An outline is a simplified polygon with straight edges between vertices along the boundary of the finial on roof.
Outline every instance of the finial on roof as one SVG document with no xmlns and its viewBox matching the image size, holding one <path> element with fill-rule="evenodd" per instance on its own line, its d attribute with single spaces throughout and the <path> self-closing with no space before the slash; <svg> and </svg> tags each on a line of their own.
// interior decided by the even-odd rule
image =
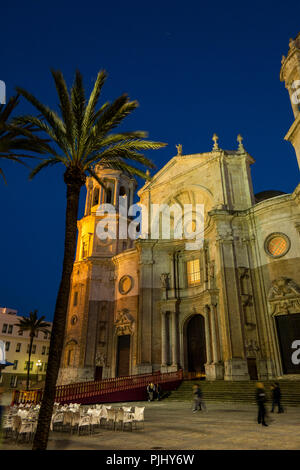
<svg viewBox="0 0 300 470">
<path fill-rule="evenodd" d="M 289 47 L 291 48 L 295 46 L 295 40 L 292 38 L 290 38 L 289 43 Z"/>
<path fill-rule="evenodd" d="M 182 156 L 182 146 L 183 145 L 179 144 L 177 146 L 176 144 L 177 152 L 177 156 Z"/>
<path fill-rule="evenodd" d="M 243 138 L 240 133 L 239 135 L 238 133 L 237 140 L 239 144 L 238 147 L 238 151 L 242 153 L 245 152 L 245 149 L 242 142 L 243 140 Z"/>
<path fill-rule="evenodd" d="M 146 171 L 146 175 L 149 179 L 150 177 L 150 172 L 148 168 Z"/>
<path fill-rule="evenodd" d="M 219 138 L 216 133 L 214 133 L 212 139 L 214 141 L 213 150 L 212 148 L 213 152 L 215 150 L 220 150 L 218 143 Z"/>
</svg>

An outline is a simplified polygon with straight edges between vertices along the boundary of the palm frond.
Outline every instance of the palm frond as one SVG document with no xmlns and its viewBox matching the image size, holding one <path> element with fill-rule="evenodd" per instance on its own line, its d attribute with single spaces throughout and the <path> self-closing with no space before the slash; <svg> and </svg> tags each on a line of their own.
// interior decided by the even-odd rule
<svg viewBox="0 0 300 470">
<path fill-rule="evenodd" d="M 71 103 L 70 97 L 67 86 L 61 71 L 56 71 L 52 70 L 52 75 L 54 79 L 58 96 L 60 102 L 59 104 L 61 113 L 65 124 L 66 134 L 67 139 L 73 151 L 75 147 L 74 136 L 74 118 L 73 109 Z"/>
</svg>

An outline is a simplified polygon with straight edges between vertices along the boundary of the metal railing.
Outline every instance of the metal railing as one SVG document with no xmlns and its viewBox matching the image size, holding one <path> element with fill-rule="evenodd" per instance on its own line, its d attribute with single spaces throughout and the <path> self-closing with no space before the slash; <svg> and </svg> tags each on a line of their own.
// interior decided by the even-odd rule
<svg viewBox="0 0 300 470">
<path fill-rule="evenodd" d="M 91 398 L 95 399 L 97 396 L 101 402 L 101 396 L 117 392 L 127 391 L 145 388 L 145 389 L 150 382 L 157 383 L 161 385 L 169 383 L 178 382 L 182 381 L 183 375 L 182 370 L 162 374 L 159 371 L 151 374 L 145 374 L 105 379 L 98 381 L 90 381 L 57 386 L 56 391 L 55 401 L 61 403 L 65 403 L 84 400 Z M 42 400 L 43 390 L 32 390 L 28 391 L 16 390 L 14 393 L 12 403 L 30 403 L 34 404 L 38 403 Z"/>
</svg>

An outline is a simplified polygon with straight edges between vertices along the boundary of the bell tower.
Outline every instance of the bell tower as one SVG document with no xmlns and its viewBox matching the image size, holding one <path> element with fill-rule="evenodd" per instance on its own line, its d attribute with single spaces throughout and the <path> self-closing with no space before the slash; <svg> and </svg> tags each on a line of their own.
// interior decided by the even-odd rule
<svg viewBox="0 0 300 470">
<path fill-rule="evenodd" d="M 103 166 L 97 165 L 95 171 L 103 186 L 98 183 L 93 177 L 87 178 L 86 184 L 87 192 L 84 216 L 78 223 L 78 237 L 75 261 L 73 267 L 63 354 L 58 382 L 60 384 L 90 380 L 97 380 L 112 376 L 111 352 L 113 345 L 112 335 L 114 320 L 115 294 L 114 290 L 115 280 L 115 265 L 112 259 L 116 255 L 133 247 L 133 241 L 128 237 L 119 237 L 119 227 L 122 217 L 125 224 L 130 222 L 126 216 L 122 215 L 119 205 L 119 201 L 126 202 L 128 207 L 133 204 L 134 193 L 137 185 L 136 180 L 129 174 L 123 171 Z M 105 240 L 100 238 L 98 228 L 99 224 L 111 220 L 115 225 L 115 236 L 110 237 L 111 231 Z M 108 203 L 112 212 L 108 214 L 100 211 Z"/>
<path fill-rule="evenodd" d="M 295 120 L 285 137 L 293 146 L 295 150 L 300 170 L 300 31 L 295 39 L 290 39 L 289 44 L 289 49 L 287 57 L 283 56 L 281 63 L 280 80 L 284 82 L 289 94 L 293 112 Z"/>
</svg>

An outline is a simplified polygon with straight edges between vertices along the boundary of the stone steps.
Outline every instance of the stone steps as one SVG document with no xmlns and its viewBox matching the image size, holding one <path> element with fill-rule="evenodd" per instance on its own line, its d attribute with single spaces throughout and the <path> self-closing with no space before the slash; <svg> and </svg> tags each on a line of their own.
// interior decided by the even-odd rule
<svg viewBox="0 0 300 470">
<path fill-rule="evenodd" d="M 255 403 L 255 381 L 243 381 L 239 382 L 223 381 L 184 380 L 176 390 L 172 391 L 167 399 L 171 401 L 192 401 L 193 397 L 192 388 L 197 382 L 199 384 L 203 393 L 204 401 L 250 403 Z M 282 402 L 283 406 L 300 406 L 300 381 L 278 380 L 282 394 Z M 271 402 L 271 393 L 270 388 L 273 382 L 264 382 L 265 388 L 267 394 L 268 402 Z"/>
</svg>

